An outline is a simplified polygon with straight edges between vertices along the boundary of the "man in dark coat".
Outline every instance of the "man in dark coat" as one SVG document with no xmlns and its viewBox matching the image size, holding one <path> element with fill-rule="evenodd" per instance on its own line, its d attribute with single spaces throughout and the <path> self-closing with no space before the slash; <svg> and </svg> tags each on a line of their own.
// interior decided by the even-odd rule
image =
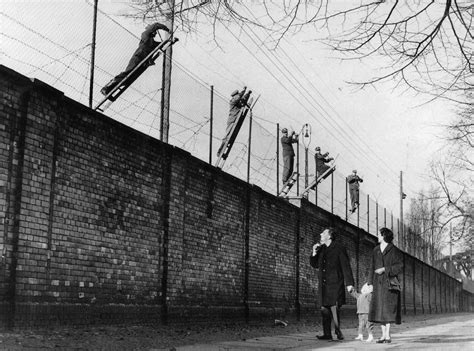
<svg viewBox="0 0 474 351">
<path fill-rule="evenodd" d="M 323 335 L 317 336 L 320 340 L 332 340 L 331 325 L 331 320 L 333 320 L 335 325 L 335 332 L 338 339 L 340 340 L 345 339 L 340 329 L 340 306 L 345 303 L 345 291 L 344 286 L 346 286 L 348 292 L 352 291 L 354 282 L 347 252 L 345 248 L 335 241 L 335 232 L 333 228 L 329 228 L 322 231 L 320 242 L 313 246 L 313 252 L 310 261 L 311 266 L 319 269 L 319 302 L 321 307 L 323 330 Z"/>
<path fill-rule="evenodd" d="M 169 33 L 169 29 L 163 24 L 157 22 L 146 27 L 145 31 L 142 33 L 140 42 L 138 47 L 131 58 L 125 70 L 115 77 L 105 86 L 101 90 L 102 94 L 106 95 L 132 71 L 137 65 L 161 43 L 154 40 L 155 35 L 157 34 L 158 30 L 163 30 Z"/>
<path fill-rule="evenodd" d="M 227 121 L 226 134 L 222 141 L 222 143 L 217 153 L 218 157 L 220 155 L 225 145 L 231 134 L 233 127 L 237 120 L 239 116 L 241 110 L 247 103 L 252 92 L 251 90 L 247 91 L 245 86 L 242 91 L 236 90 L 232 92 L 230 101 L 229 102 L 229 115 Z"/>
<path fill-rule="evenodd" d="M 291 136 L 288 136 L 288 131 L 285 127 L 282 131 L 281 143 L 282 147 L 283 161 L 283 168 L 282 181 L 284 185 L 291 176 L 293 172 L 294 162 L 294 157 L 295 155 L 292 144 L 298 142 L 298 137 L 293 130 Z"/>
<path fill-rule="evenodd" d="M 333 160 L 333 158 L 332 157 L 328 157 L 329 153 L 330 152 L 327 152 L 323 154 L 321 153 L 321 149 L 319 146 L 315 148 L 316 153 L 315 156 L 316 169 L 317 173 L 317 177 L 321 176 L 326 170 L 330 168 L 331 167 L 325 164 Z"/>
<path fill-rule="evenodd" d="M 347 179 L 348 184 L 349 182 L 349 186 L 351 201 L 351 212 L 355 212 L 355 211 L 359 205 L 359 183 L 364 181 L 364 180 L 357 175 L 357 170 L 353 170 L 353 174 L 348 176 Z"/>
</svg>

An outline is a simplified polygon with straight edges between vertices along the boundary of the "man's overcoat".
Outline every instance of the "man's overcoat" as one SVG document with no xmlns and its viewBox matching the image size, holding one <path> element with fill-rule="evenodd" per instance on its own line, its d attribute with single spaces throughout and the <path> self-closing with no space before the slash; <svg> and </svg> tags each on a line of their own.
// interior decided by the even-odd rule
<svg viewBox="0 0 474 351">
<path fill-rule="evenodd" d="M 315 268 L 319 268 L 319 302 L 320 306 L 328 306 L 341 305 L 345 303 L 345 286 L 354 285 L 354 282 L 347 252 L 343 246 L 333 241 L 329 246 L 323 245 L 319 247 L 315 256 L 311 256 L 310 261 L 311 266 Z"/>
<path fill-rule="evenodd" d="M 400 275 L 403 269 L 403 257 L 401 251 L 390 242 L 382 252 L 379 244 L 374 248 L 372 258 L 371 267 L 369 272 L 367 284 L 373 285 L 373 295 L 369 315 L 369 321 L 383 323 L 392 323 L 401 324 L 401 309 L 400 292 L 389 291 L 389 278 L 396 276 L 401 283 Z M 381 275 L 374 273 L 375 269 L 381 268 L 385 267 L 385 272 Z"/>
</svg>

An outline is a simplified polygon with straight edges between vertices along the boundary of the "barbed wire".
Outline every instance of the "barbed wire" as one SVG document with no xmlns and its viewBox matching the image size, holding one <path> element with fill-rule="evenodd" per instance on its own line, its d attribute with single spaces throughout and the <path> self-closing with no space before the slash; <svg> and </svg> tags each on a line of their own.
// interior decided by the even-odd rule
<svg viewBox="0 0 474 351">
<path fill-rule="evenodd" d="M 19 25 L 26 30 L 37 35 L 46 42 L 60 49 L 67 53 L 58 57 L 54 57 L 47 52 L 20 39 L 2 32 L 1 35 L 49 59 L 47 63 L 37 65 L 14 57 L 3 49 L 4 56 L 21 63 L 31 68 L 30 74 L 40 71 L 53 79 L 53 85 L 59 82 L 78 94 L 82 98 L 88 98 L 84 91 L 87 83 L 90 78 L 88 68 L 85 73 L 75 68 L 75 64 L 78 60 L 90 69 L 90 59 L 83 56 L 83 51 L 92 45 L 90 43 L 74 49 L 70 49 L 18 20 L 2 12 L 1 15 Z M 276 182 L 277 141 L 274 130 L 270 131 L 259 122 L 275 125 L 275 123 L 254 113 L 252 140 L 261 140 L 260 144 L 251 147 L 250 180 L 272 193 Z M 170 128 L 170 138 L 184 149 L 195 151 L 201 148 L 203 141 L 207 141 L 206 146 L 211 142 L 221 140 L 225 126 L 222 120 L 217 121 L 217 130 L 212 136 L 203 128 L 211 123 L 209 116 L 202 113 L 193 113 L 191 117 L 188 111 L 171 108 L 171 112 L 176 119 L 169 121 L 174 128 Z M 125 97 L 121 98 L 123 105 L 111 106 L 110 111 L 118 118 L 126 120 L 128 125 L 132 127 L 138 125 L 146 127 L 148 135 L 160 130 L 154 126 L 159 116 L 158 111 L 153 111 L 151 106 L 160 89 L 154 89 L 148 92 L 132 87 L 133 91 L 139 96 L 133 100 Z M 318 188 L 318 206 L 331 210 L 334 206 L 334 213 L 344 217 L 348 200 L 340 192 L 345 191 L 346 183 L 346 177 L 336 172 L 335 176 L 345 185 L 336 189 L 337 194 L 331 194 L 322 187 Z M 237 140 L 225 167 L 226 171 L 242 179 L 247 178 L 248 145 Z M 210 86 L 177 61 L 172 61 L 184 76 L 183 86 L 187 86 L 188 91 L 197 91 L 197 86 L 206 96 L 200 95 L 204 106 L 208 106 L 210 91 Z M 362 216 L 358 221 L 360 226 L 365 227 L 368 223 L 371 233 L 376 226 L 374 216 L 370 216 L 369 211 L 361 211 Z M 226 114 L 228 107 L 228 98 L 217 89 L 214 89 L 216 103 Z M 72 72 L 81 79 L 81 88 L 66 81 L 64 77 L 68 72 Z M 59 73 L 53 74 L 47 68 L 57 63 L 62 67 Z M 103 15 L 112 20 L 114 24 L 124 29 L 134 38 L 138 37 L 108 15 Z M 108 76 L 113 76 L 101 67 L 94 67 L 100 72 Z M 349 215 L 348 220 L 352 223 L 357 222 L 357 217 Z M 367 202 L 361 191 L 361 204 Z M 142 116 L 151 119 L 149 123 L 142 121 Z M 369 210 L 375 206 L 369 199 Z M 309 156 L 314 157 L 314 152 L 308 152 Z M 94 87 L 99 85 L 94 81 Z M 204 159 L 203 155 L 196 156 Z M 300 182 L 300 190 L 303 182 Z"/>
</svg>

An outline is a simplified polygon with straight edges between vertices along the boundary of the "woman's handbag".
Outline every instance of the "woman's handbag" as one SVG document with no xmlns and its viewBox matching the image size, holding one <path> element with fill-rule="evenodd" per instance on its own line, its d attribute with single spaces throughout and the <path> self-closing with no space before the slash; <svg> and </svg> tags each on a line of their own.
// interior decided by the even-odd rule
<svg viewBox="0 0 474 351">
<path fill-rule="evenodd" d="M 400 292 L 401 290 L 401 285 L 399 281 L 397 276 L 392 276 L 394 277 L 389 277 L 389 290 L 394 292 L 396 291 Z"/>
</svg>

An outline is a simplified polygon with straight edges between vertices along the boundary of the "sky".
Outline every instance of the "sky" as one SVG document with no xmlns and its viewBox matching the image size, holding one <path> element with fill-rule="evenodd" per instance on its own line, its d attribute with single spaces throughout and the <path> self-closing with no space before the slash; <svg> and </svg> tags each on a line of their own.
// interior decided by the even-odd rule
<svg viewBox="0 0 474 351">
<path fill-rule="evenodd" d="M 209 89 L 212 84 L 216 92 L 214 150 L 219 146 L 219 137 L 224 131 L 229 93 L 246 85 L 260 98 L 254 109 L 253 152 L 257 154 L 252 181 L 264 188 L 274 189 L 274 166 L 265 166 L 276 161 L 276 123 L 299 133 L 305 123 L 311 124 L 310 153 L 317 145 L 337 158 L 337 171 L 342 178 L 356 168 L 364 180 L 362 190 L 398 216 L 399 196 L 399 173 L 403 172 L 404 190 L 410 200 L 429 185 L 429 162 L 441 153 L 443 148 L 443 125 L 456 116 L 454 106 L 440 100 L 427 103 L 428 98 L 403 89 L 390 82 L 361 90 L 348 82 L 366 79 L 377 74 L 377 60 L 357 61 L 343 60 L 324 45 L 314 40 L 314 28 L 304 29 L 297 33 L 289 33 L 276 49 L 268 43 L 268 33 L 258 28 L 240 28 L 229 23 L 217 23 L 215 41 L 210 24 L 200 22 L 197 33 L 186 33 L 179 29 L 175 34 L 181 40 L 174 46 L 173 57 L 172 106 L 170 142 L 205 160 L 208 156 Z M 1 63 L 27 76 L 37 78 L 64 91 L 66 95 L 87 105 L 93 0 L 50 1 L 24 1 L 0 0 L 1 14 Z M 120 72 L 137 46 L 138 39 L 145 26 L 144 22 L 123 16 L 129 9 L 127 1 L 99 0 L 94 103 L 100 100 L 99 89 L 114 75 Z M 158 112 L 161 81 L 161 60 L 139 79 L 121 101 L 116 102 L 105 114 L 145 133 L 159 137 Z M 244 179 L 247 130 L 240 133 L 235 153 L 224 170 Z"/>
</svg>

